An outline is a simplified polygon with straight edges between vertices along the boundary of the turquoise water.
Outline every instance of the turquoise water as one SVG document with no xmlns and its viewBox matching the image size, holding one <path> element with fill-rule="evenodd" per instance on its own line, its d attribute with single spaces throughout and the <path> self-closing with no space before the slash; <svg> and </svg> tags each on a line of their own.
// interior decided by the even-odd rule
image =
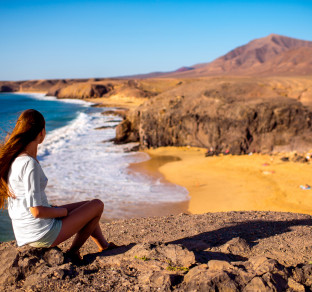
<svg viewBox="0 0 312 292">
<path fill-rule="evenodd" d="M 46 120 L 46 124 L 47 132 L 64 126 L 77 117 L 79 112 L 88 110 L 84 103 L 74 100 L 71 102 L 64 102 L 51 98 L 45 97 L 41 94 L 34 94 L 30 95 L 24 94 L 0 93 L 0 129 L 2 133 L 8 131 L 12 130 L 20 113 L 26 109 L 35 109 L 41 112 L 44 116 Z"/>
<path fill-rule="evenodd" d="M 78 117 L 78 113 L 90 110 L 83 102 L 73 100 L 72 102 L 68 101 L 59 101 L 50 97 L 45 97 L 41 94 L 22 94 L 0 93 L 0 126 L 1 140 L 4 139 L 8 132 L 11 132 L 20 113 L 26 109 L 35 109 L 41 112 L 45 116 L 47 133 L 59 128 L 63 127 Z M 0 210 L 0 241 L 4 241 L 13 240 L 14 238 L 11 221 L 6 210 Z"/>
</svg>

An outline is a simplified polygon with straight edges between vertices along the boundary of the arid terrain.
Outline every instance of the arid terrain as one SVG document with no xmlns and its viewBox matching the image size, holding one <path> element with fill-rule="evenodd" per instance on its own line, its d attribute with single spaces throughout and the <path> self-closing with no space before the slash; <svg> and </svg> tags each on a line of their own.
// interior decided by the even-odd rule
<svg viewBox="0 0 312 292">
<path fill-rule="evenodd" d="M 179 69 L 173 73 L 157 74 L 158 78 L 151 78 L 153 74 L 114 79 L 86 79 L 42 80 L 7 82 L 0 82 L 0 92 L 43 92 L 61 98 L 99 99 L 99 102 L 114 105 L 121 101 L 123 105 L 133 108 L 127 114 L 124 121 L 117 129 L 116 142 L 122 143 L 133 141 L 139 141 L 142 147 L 177 146 L 188 146 L 204 147 L 220 153 L 226 151 L 236 155 L 251 152 L 267 152 L 285 150 L 307 151 L 311 146 L 311 115 L 312 93 L 311 89 L 312 77 L 312 42 L 299 40 L 273 34 L 253 41 L 234 50 L 212 62 Z"/>
<path fill-rule="evenodd" d="M 132 291 L 258 291 L 312 291 L 312 274 L 311 255 L 312 237 L 310 203 L 311 191 L 299 189 L 299 184 L 310 184 L 310 163 L 312 143 L 312 42 L 298 40 L 276 35 L 271 35 L 265 38 L 254 40 L 211 62 L 181 68 L 173 72 L 162 72 L 117 78 L 40 80 L 22 81 L 0 81 L 0 92 L 41 92 L 61 98 L 78 98 L 94 102 L 99 106 L 116 107 L 123 120 L 116 128 L 116 143 L 139 142 L 140 148 L 155 156 L 173 156 L 176 161 L 165 164 L 159 170 L 167 180 L 185 186 L 191 192 L 190 213 L 199 213 L 240 210 L 236 212 L 227 212 L 134 219 L 101 224 L 110 241 L 126 246 L 99 254 L 92 248 L 89 242 L 83 250 L 84 262 L 79 265 L 70 262 L 63 253 L 70 243 L 63 244 L 60 249 L 37 250 L 26 247 L 17 250 L 13 242 L 0 244 L 0 258 L 3 265 L 0 270 L 0 287 L 9 291 L 23 290 L 40 291 L 78 290 L 91 291 L 101 290 Z M 278 213 L 269 211 L 284 211 L 297 213 Z"/>
<path fill-rule="evenodd" d="M 97 253 L 94 244 L 90 239 L 82 249 L 83 263 L 72 262 L 64 253 L 69 246 L 70 242 L 63 243 L 60 248 L 46 249 L 37 249 L 28 247 L 16 248 L 14 241 L 0 244 L 0 289 L 6 291 L 168 291 L 312 291 L 312 266 L 311 261 L 312 241 L 311 216 L 289 213 L 261 212 L 228 212 L 226 213 L 209 213 L 201 215 L 185 215 L 135 219 L 116 221 L 102 224 L 102 229 L 109 240 L 124 246 L 114 250 Z"/>
<path fill-rule="evenodd" d="M 187 66 L 182 67 L 172 72 L 157 72 L 132 76 L 127 76 L 133 78 L 146 78 L 159 77 L 182 78 L 195 78 L 209 76 L 267 76 L 272 76 L 277 75 L 284 76 L 307 75 L 312 75 L 311 63 L 312 59 L 312 42 L 287 37 L 275 34 L 271 34 L 266 37 L 250 41 L 249 43 L 236 48 L 224 55 L 208 63 L 204 63 Z"/>
</svg>

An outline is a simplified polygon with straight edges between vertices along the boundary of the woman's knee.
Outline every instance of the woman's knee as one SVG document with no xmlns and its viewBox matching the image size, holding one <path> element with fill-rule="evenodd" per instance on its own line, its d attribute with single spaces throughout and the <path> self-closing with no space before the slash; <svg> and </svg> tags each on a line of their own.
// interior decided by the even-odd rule
<svg viewBox="0 0 312 292">
<path fill-rule="evenodd" d="M 101 214 L 102 213 L 104 209 L 104 204 L 101 200 L 97 199 L 93 199 L 91 202 L 98 210 Z"/>
</svg>

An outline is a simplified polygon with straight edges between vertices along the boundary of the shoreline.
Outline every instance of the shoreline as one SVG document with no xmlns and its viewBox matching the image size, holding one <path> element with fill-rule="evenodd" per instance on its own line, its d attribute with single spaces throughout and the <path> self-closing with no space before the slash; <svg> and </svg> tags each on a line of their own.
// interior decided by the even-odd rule
<svg viewBox="0 0 312 292">
<path fill-rule="evenodd" d="M 162 147 L 143 151 L 156 158 L 168 155 L 178 157 L 179 160 L 161 165 L 157 169 L 168 181 L 184 187 L 189 191 L 190 199 L 188 212 L 192 214 L 200 214 L 208 212 L 247 211 L 276 211 L 312 214 L 312 190 L 302 190 L 299 185 L 311 184 L 312 171 L 309 163 L 291 162 L 285 162 L 280 159 L 284 154 L 269 155 L 259 154 L 235 156 L 230 155 L 214 157 L 205 157 L 206 149 L 183 147 Z"/>
<path fill-rule="evenodd" d="M 118 219 L 135 218 L 153 216 L 165 216 L 170 214 L 174 215 L 182 213 L 187 213 L 188 205 L 188 200 L 176 200 L 180 197 L 178 192 L 174 199 L 170 203 L 170 199 L 167 201 L 161 201 L 164 199 L 156 200 L 152 198 L 159 192 L 163 193 L 165 197 L 169 190 L 175 188 L 175 185 L 163 180 L 159 183 L 160 176 L 142 169 L 135 169 L 134 166 L 132 170 L 126 166 L 125 171 L 134 174 L 134 181 L 136 176 L 141 176 L 147 183 L 151 185 L 151 201 L 144 202 L 134 200 L 125 204 L 121 204 L 119 209 L 115 216 L 109 213 L 112 211 L 109 207 L 112 202 L 107 201 L 107 214 L 104 213 L 101 220 L 103 223 Z M 87 105 L 87 106 L 91 106 L 90 102 L 98 104 L 104 102 L 105 102 L 104 106 L 108 106 L 107 102 L 108 98 L 92 99 L 83 100 L 79 99 L 59 99 L 53 96 L 53 100 L 63 102 L 70 101 L 74 103 L 78 101 Z M 15 94 L 33 95 L 34 98 L 41 100 L 47 99 L 43 92 L 16 92 Z M 122 100 L 116 105 L 116 96 L 111 102 L 110 106 L 114 106 L 111 104 L 114 102 L 116 107 L 126 107 L 125 104 L 130 104 L 127 99 L 124 101 Z M 59 201 L 54 195 L 50 199 L 53 204 L 63 204 L 68 202 Z M 142 101 L 139 99 L 135 99 L 136 105 Z M 63 137 L 63 131 L 57 133 Z M 47 167 L 54 164 L 48 163 Z M 53 187 L 53 175 L 52 177 L 52 189 Z M 138 152 L 139 156 L 143 153 Z M 148 178 L 144 179 L 145 174 Z M 141 159 L 134 161 L 143 161 Z M 134 106 L 134 102 L 130 105 Z"/>
<path fill-rule="evenodd" d="M 268 155 L 260 154 L 233 156 L 204 157 L 207 149 L 187 147 L 162 147 L 143 151 L 150 156 L 149 160 L 137 163 L 132 163 L 128 166 L 128 170 L 147 175 L 162 182 L 177 185 L 183 187 L 189 192 L 190 200 L 183 202 L 154 204 L 136 207 L 141 211 L 148 216 L 167 215 L 171 209 L 172 214 L 186 213 L 193 214 L 199 214 L 207 212 L 242 211 L 250 210 L 261 211 L 283 211 L 308 214 L 312 214 L 312 191 L 300 189 L 300 185 L 308 184 L 312 174 L 307 163 L 281 162 L 280 158 L 283 154 Z M 91 98 L 81 100 L 88 103 L 93 103 L 101 107 L 120 107 L 128 109 L 133 108 L 144 102 L 145 98 L 131 98 L 117 95 L 107 98 Z"/>
<path fill-rule="evenodd" d="M 261 154 L 231 156 L 205 157 L 206 149 L 189 147 L 161 147 L 142 151 L 150 156 L 150 160 L 130 164 L 128 168 L 131 171 L 137 171 L 173 184 L 183 187 L 189 192 L 190 200 L 185 204 L 174 209 L 174 215 L 180 209 L 181 213 L 198 214 L 209 212 L 244 211 L 248 210 L 261 211 L 276 211 L 312 214 L 312 190 L 301 190 L 299 185 L 312 184 L 312 172 L 307 163 L 284 162 L 279 159 L 283 156 L 292 155 L 291 153 L 278 153 L 273 155 Z M 89 101 L 107 106 L 121 107 L 130 109 L 141 104 L 145 100 L 138 98 L 126 98 L 119 95 L 112 98 L 105 98 L 87 99 Z"/>
<path fill-rule="evenodd" d="M 140 218 L 171 215 L 177 215 L 182 213 L 191 214 L 188 210 L 189 200 L 184 201 L 168 202 L 159 203 L 155 202 L 148 204 L 138 204 L 136 208 L 139 212 L 141 214 L 130 218 Z M 156 181 L 158 180 L 165 185 L 177 185 L 171 182 L 164 177 L 161 172 L 156 169 L 156 165 L 158 167 L 166 163 L 176 160 L 176 157 L 171 157 L 167 155 L 160 157 L 158 156 L 154 159 L 153 155 L 148 155 L 150 159 L 140 162 L 130 163 L 127 169 L 129 173 L 146 175 Z M 85 100 L 92 103 L 99 107 L 116 107 L 117 109 L 121 108 L 125 110 L 129 110 L 139 106 L 146 100 L 146 98 L 128 97 L 118 95 L 117 95 L 106 98 L 89 98 Z M 104 218 L 100 221 L 105 222 L 121 218 Z M 140 151 L 136 152 L 140 154 Z"/>
<path fill-rule="evenodd" d="M 149 177 L 156 181 L 160 182 L 164 185 L 172 185 L 177 186 L 179 189 L 181 186 L 171 182 L 161 173 L 158 169 L 165 164 L 179 160 L 177 157 L 165 155 L 161 156 L 153 155 L 149 154 L 149 159 L 144 161 L 140 162 L 131 163 L 128 167 L 129 173 L 140 173 Z M 187 214 L 192 214 L 188 211 L 189 209 L 189 197 L 188 195 L 184 201 L 168 202 L 160 204 L 154 203 L 146 207 L 151 210 L 146 213 L 150 216 L 177 215 L 182 213 Z M 182 192 L 184 188 L 188 194 L 187 188 L 182 187 L 183 188 L 178 191 Z M 153 210 L 155 207 L 157 211 Z"/>
</svg>

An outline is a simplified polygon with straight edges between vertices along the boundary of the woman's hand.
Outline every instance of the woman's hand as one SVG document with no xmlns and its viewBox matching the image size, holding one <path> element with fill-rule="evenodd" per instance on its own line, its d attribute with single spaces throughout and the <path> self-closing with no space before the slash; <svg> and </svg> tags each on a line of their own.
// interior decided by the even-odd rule
<svg viewBox="0 0 312 292">
<path fill-rule="evenodd" d="M 34 207 L 30 207 L 30 211 L 34 218 L 55 218 L 66 217 L 68 214 L 68 212 L 66 208 L 58 207 L 57 208 L 51 207 L 38 206 Z"/>
</svg>

